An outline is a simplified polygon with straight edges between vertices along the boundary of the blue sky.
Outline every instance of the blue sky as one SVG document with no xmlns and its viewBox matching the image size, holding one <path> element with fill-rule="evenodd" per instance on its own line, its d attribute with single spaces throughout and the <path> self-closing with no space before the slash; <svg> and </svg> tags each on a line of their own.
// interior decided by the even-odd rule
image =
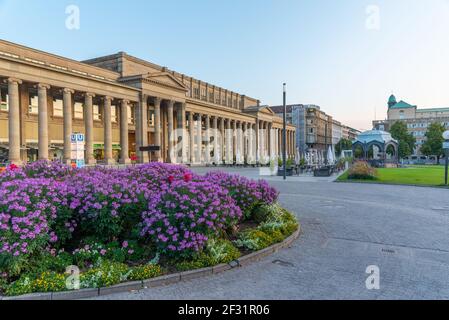
<svg viewBox="0 0 449 320">
<path fill-rule="evenodd" d="M 282 104 L 282 82 L 288 82 L 288 103 L 315 103 L 339 120 L 360 129 L 370 129 L 375 113 L 380 120 L 386 117 L 386 101 L 393 91 L 397 97 L 420 107 L 438 107 L 449 106 L 449 0 L 443 0 L 189 0 L 130 0 L 126 1 L 106 0 L 0 0 L 0 38 L 53 53 L 80 60 L 122 51 L 238 92 L 261 99 L 265 104 Z M 65 27 L 66 7 L 73 4 L 80 8 L 80 30 L 69 30 Z M 366 10 L 372 4 L 379 9 L 379 28 L 367 28 L 365 23 L 375 16 Z"/>
</svg>

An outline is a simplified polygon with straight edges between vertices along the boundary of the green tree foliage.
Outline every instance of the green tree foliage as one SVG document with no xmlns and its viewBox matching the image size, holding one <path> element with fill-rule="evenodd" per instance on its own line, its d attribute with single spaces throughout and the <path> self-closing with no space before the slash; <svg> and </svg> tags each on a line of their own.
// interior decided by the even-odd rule
<svg viewBox="0 0 449 320">
<path fill-rule="evenodd" d="M 412 134 L 408 132 L 406 123 L 402 121 L 398 121 L 391 126 L 390 131 L 391 134 L 394 139 L 398 140 L 399 144 L 399 149 L 398 154 L 401 159 L 410 155 L 411 155 L 415 147 L 416 141 Z"/>
<path fill-rule="evenodd" d="M 341 138 L 339 142 L 336 144 L 335 149 L 336 155 L 339 156 L 341 155 L 342 151 L 347 150 L 352 150 L 352 141 L 348 139 L 342 138 Z"/>
<path fill-rule="evenodd" d="M 445 130 L 444 126 L 440 123 L 432 123 L 429 127 L 426 136 L 427 139 L 421 147 L 421 151 L 424 155 L 429 156 L 434 155 L 432 156 L 437 156 L 438 164 L 440 163 L 440 159 L 443 155 L 443 151 L 442 147 L 444 140 L 442 136 Z"/>
</svg>

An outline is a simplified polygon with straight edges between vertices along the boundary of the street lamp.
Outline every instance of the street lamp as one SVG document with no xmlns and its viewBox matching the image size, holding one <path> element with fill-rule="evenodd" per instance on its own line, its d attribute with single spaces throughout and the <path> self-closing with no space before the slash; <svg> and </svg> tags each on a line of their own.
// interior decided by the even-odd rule
<svg viewBox="0 0 449 320">
<path fill-rule="evenodd" d="M 443 149 L 445 153 L 445 185 L 448 185 L 448 180 L 449 162 L 449 130 L 443 133 L 443 138 L 445 141 L 443 144 Z"/>
<path fill-rule="evenodd" d="M 283 170 L 283 179 L 286 180 L 286 173 L 287 169 L 286 164 L 287 166 L 287 161 L 286 156 L 287 158 L 286 151 L 286 104 L 286 83 L 284 83 L 283 86 Z"/>
</svg>

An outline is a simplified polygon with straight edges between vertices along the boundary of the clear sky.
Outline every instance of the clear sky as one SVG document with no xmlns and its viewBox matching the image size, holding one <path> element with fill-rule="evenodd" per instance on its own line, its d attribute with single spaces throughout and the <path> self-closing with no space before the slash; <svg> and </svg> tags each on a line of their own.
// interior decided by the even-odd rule
<svg viewBox="0 0 449 320">
<path fill-rule="evenodd" d="M 420 107 L 449 107 L 449 0 L 200 0 L 94 0 L 0 0 L 0 38 L 71 58 L 80 60 L 122 51 L 217 85 L 260 99 L 265 104 L 282 104 L 282 82 L 288 82 L 288 103 L 307 103 L 319 105 L 338 120 L 360 129 L 370 129 L 372 118 L 385 119 L 387 99 L 392 92 L 399 98 Z M 80 29 L 72 30 L 66 29 L 67 5 L 77 5 L 80 10 Z"/>
</svg>

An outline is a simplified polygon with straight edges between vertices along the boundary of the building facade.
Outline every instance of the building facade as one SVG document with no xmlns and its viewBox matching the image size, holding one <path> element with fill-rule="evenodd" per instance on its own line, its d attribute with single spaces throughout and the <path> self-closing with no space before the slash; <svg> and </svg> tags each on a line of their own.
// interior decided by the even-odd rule
<svg viewBox="0 0 449 320">
<path fill-rule="evenodd" d="M 395 95 L 391 95 L 388 101 L 388 112 L 386 120 L 377 120 L 373 121 L 373 127 L 378 130 L 389 131 L 393 124 L 398 121 L 403 121 L 406 123 L 409 133 L 413 135 L 416 139 L 416 147 L 414 152 L 417 156 L 421 155 L 420 149 L 426 139 L 427 128 L 433 123 L 437 122 L 442 124 L 447 129 L 449 129 L 449 108 L 427 108 L 421 109 L 402 100 L 397 102 Z"/>
<path fill-rule="evenodd" d="M 335 146 L 343 136 L 349 139 L 354 140 L 359 131 L 346 126 L 335 120 L 329 115 L 322 111 L 320 107 L 315 105 L 307 105 L 297 104 L 297 105 L 287 105 L 287 121 L 295 126 L 296 130 L 296 146 L 301 153 L 313 151 L 323 152 L 327 152 L 330 146 Z M 273 106 L 269 108 L 274 111 L 278 116 L 282 116 L 283 112 L 283 106 Z"/>
<path fill-rule="evenodd" d="M 151 145 L 160 147 L 151 160 L 188 164 L 261 163 L 279 155 L 282 129 L 282 121 L 268 106 L 261 106 L 258 100 L 202 81 L 134 57 L 122 52 L 112 55 L 81 62 L 0 40 L 0 158 L 16 164 L 43 159 L 59 159 L 68 164 L 73 158 L 71 151 L 71 134 L 76 133 L 85 133 L 85 162 L 90 165 L 99 162 L 107 164 L 130 163 L 130 155 L 137 155 L 139 162 L 148 162 L 150 154 L 139 149 Z M 295 127 L 290 124 L 287 128 L 287 144 L 289 157 L 294 155 L 294 143 Z"/>
</svg>

